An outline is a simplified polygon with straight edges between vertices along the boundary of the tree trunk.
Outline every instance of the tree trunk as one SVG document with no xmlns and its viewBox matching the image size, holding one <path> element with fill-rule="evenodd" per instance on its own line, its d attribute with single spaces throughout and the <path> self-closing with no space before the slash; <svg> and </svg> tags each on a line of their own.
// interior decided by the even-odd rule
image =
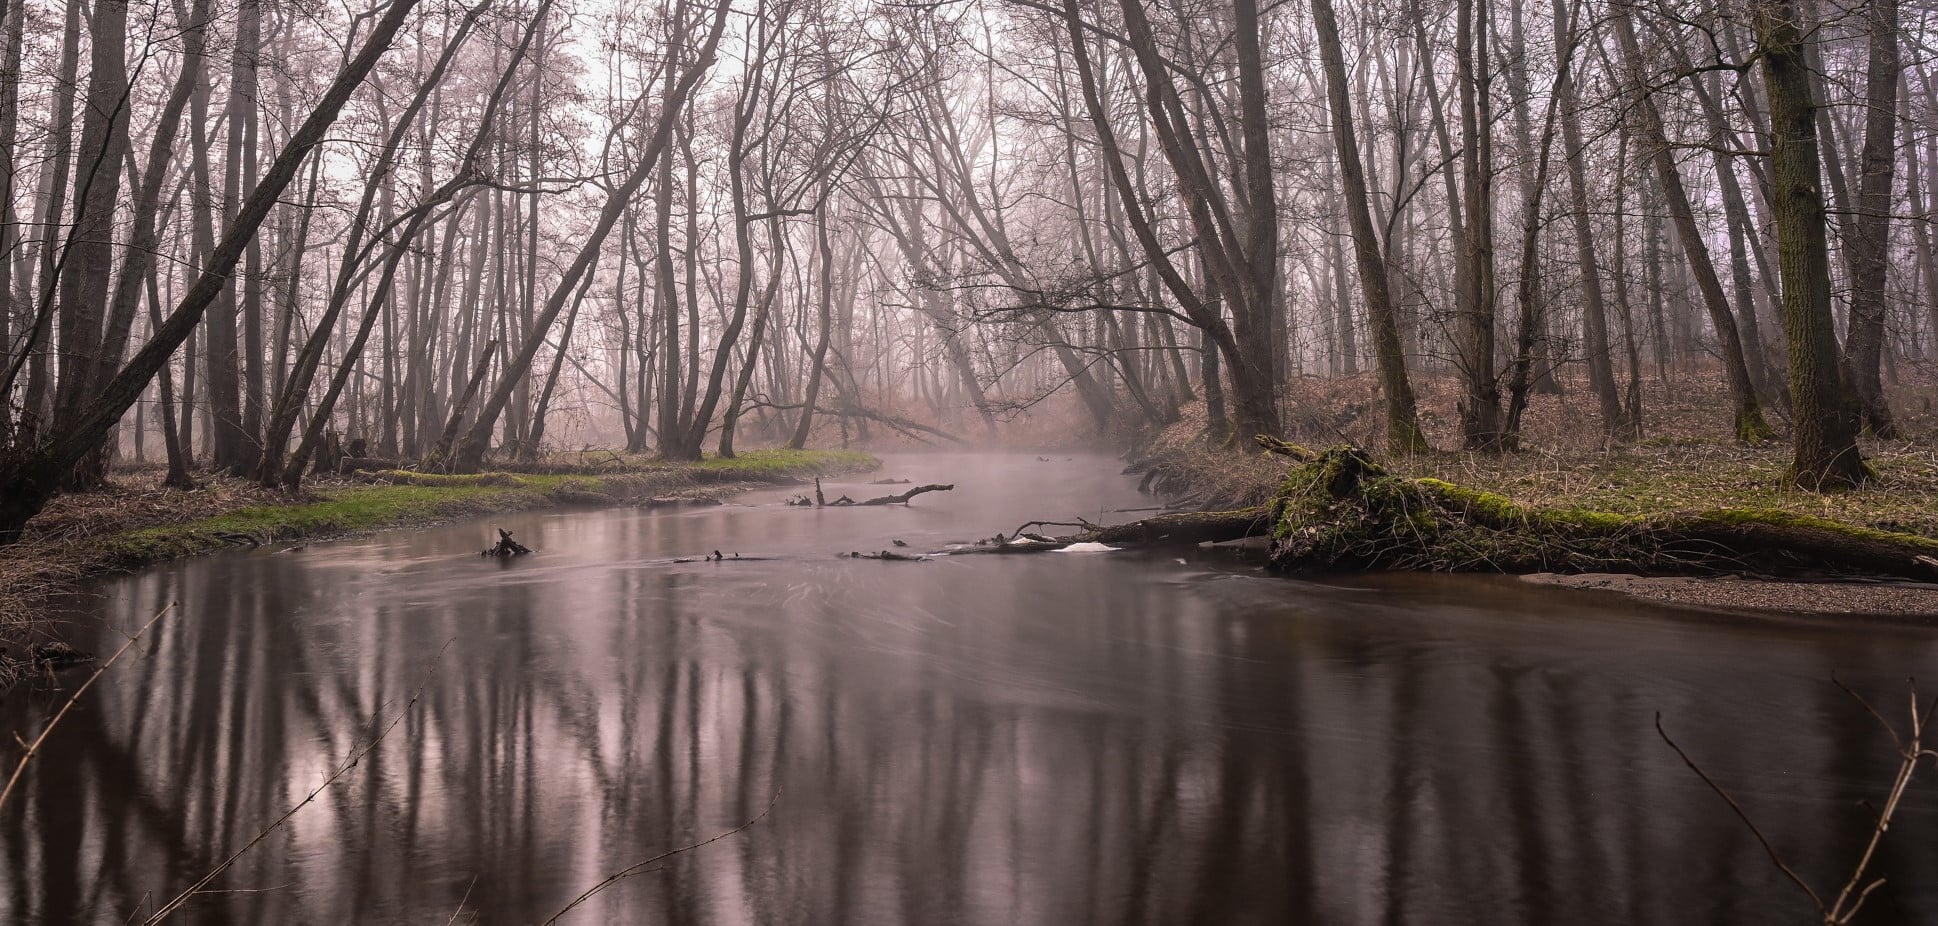
<svg viewBox="0 0 1938 926">
<path fill-rule="evenodd" d="M 56 493 L 59 478 L 86 454 L 100 445 L 162 366 L 201 321 L 243 255 L 250 240 L 311 151 L 320 144 L 346 102 L 387 49 L 419 0 L 396 0 L 372 26 L 363 46 L 335 77 L 317 105 L 289 139 L 210 256 L 209 263 L 147 344 L 91 399 L 77 419 L 69 422 L 39 451 L 16 454 L 0 462 L 0 545 L 16 541 L 25 525 Z"/>
<path fill-rule="evenodd" d="M 1759 0 L 1753 6 L 1762 69 L 1769 98 L 1771 142 L 1770 169 L 1782 283 L 1783 320 L 1790 347 L 1789 372 L 1796 431 L 1795 456 L 1790 478 L 1802 488 L 1819 491 L 1857 486 L 1867 481 L 1871 474 L 1858 449 L 1854 424 L 1845 411 L 1847 389 L 1835 339 L 1825 211 L 1816 114 L 1798 7 L 1794 0 Z"/>
<path fill-rule="evenodd" d="M 1869 0 L 1864 7 L 1868 14 L 1869 48 L 1865 130 L 1854 216 L 1847 222 L 1852 232 L 1846 248 L 1849 263 L 1850 313 L 1846 350 L 1851 382 L 1867 429 L 1878 438 L 1895 438 L 1897 431 L 1881 387 L 1880 368 L 1884 344 L 1893 179 L 1896 160 L 1895 142 L 1900 65 L 1897 0 Z"/>
<path fill-rule="evenodd" d="M 1581 274 L 1585 358 L 1592 390 L 1596 394 L 1604 435 L 1613 438 L 1624 431 L 1624 418 L 1616 386 L 1603 281 L 1590 212 L 1585 168 L 1586 152 L 1580 122 L 1578 93 L 1572 75 L 1565 75 L 1559 84 L 1558 99 L 1570 200 L 1570 212 L 1575 235 L 1576 256 Z M 1557 32 L 1557 46 L 1573 48 L 1577 42 L 1563 9 L 1563 0 L 1554 0 L 1554 20 Z"/>
<path fill-rule="evenodd" d="M 63 254 L 59 297 L 60 381 L 55 404 L 57 418 L 64 420 L 77 413 L 87 396 L 104 333 L 108 297 L 114 266 L 114 221 L 120 195 L 123 160 L 128 156 L 128 80 L 126 65 L 127 0 L 96 0 L 91 14 L 91 67 L 76 165 L 75 209 L 68 243 Z M 105 462 L 97 456 L 93 464 L 74 474 L 69 485 L 85 487 L 97 486 L 105 475 Z"/>
<path fill-rule="evenodd" d="M 488 449 L 496 423 L 521 379 L 526 376 L 547 332 L 568 303 L 579 279 L 597 258 L 600 247 L 654 166 L 665 156 L 672 129 L 695 86 L 710 69 L 731 7 L 731 0 L 722 0 L 703 45 L 662 99 L 656 123 L 645 138 L 639 162 L 609 195 L 594 226 L 588 231 L 572 264 L 567 267 L 529 330 L 525 332 L 517 352 L 510 357 L 479 416 L 458 445 L 450 448 L 452 468 L 463 473 L 478 470 Z M 676 42 L 687 38 L 684 23 L 677 28 Z"/>
<path fill-rule="evenodd" d="M 1774 431 L 1763 417 L 1731 310 L 1701 232 L 1697 224 L 1658 111 L 1644 81 L 1641 50 L 1629 15 L 1614 16 L 1614 27 L 1637 94 L 1636 109 L 1645 139 L 1653 148 L 1652 159 L 1667 208 L 1714 329 L 1734 404 L 1734 437 L 1746 443 L 1758 443 L 1774 438 Z"/>
<path fill-rule="evenodd" d="M 1493 228 L 1492 106 L 1489 75 L 1494 67 L 1487 50 L 1490 31 L 1487 0 L 1456 0 L 1456 60 L 1462 144 L 1461 156 L 1465 236 L 1460 261 L 1466 265 L 1466 296 L 1459 314 L 1457 345 L 1465 392 L 1459 407 L 1463 444 L 1467 450 L 1492 452 L 1506 448 L 1498 381 L 1495 367 L 1497 291 Z"/>
<path fill-rule="evenodd" d="M 1349 97 L 1338 25 L 1331 0 L 1311 0 L 1326 80 L 1336 154 L 1361 284 L 1365 298 L 1386 407 L 1387 449 L 1392 454 L 1412 454 L 1430 449 L 1418 424 L 1415 399 L 1407 372 L 1388 283 L 1389 271 L 1370 214 Z"/>
</svg>

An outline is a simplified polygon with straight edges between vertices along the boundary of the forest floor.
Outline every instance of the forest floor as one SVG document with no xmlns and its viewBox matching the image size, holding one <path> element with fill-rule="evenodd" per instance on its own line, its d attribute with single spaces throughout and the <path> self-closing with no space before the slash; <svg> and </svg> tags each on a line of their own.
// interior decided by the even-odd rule
<svg viewBox="0 0 1938 926">
<path fill-rule="evenodd" d="M 1645 395 L 1644 438 L 1627 445 L 1608 445 L 1602 440 L 1595 406 L 1583 383 L 1569 382 L 1564 396 L 1539 396 L 1528 413 L 1523 451 L 1496 455 L 1438 452 L 1380 462 L 1395 475 L 1442 480 L 1540 509 L 1604 511 L 1632 517 L 1724 508 L 1766 509 L 1835 521 L 1866 528 L 1938 539 L 1938 419 L 1930 405 L 1938 390 L 1929 378 L 1898 384 L 1891 397 L 1906 440 L 1864 442 L 1864 452 L 1879 478 L 1860 490 L 1822 495 L 1789 487 L 1783 477 L 1792 449 L 1782 441 L 1751 447 L 1728 440 L 1728 396 L 1718 377 L 1695 372 L 1651 384 Z M 1568 576 L 1541 574 L 1530 579 L 1566 587 L 1604 589 L 1664 602 L 1708 608 L 1822 613 L 1938 615 L 1938 587 L 1896 583 L 1770 581 L 1762 577 L 1726 579 L 1596 574 Z M 1277 492 L 1292 461 L 1249 447 L 1205 450 L 1201 404 L 1144 448 L 1144 461 L 1163 461 L 1147 479 L 1152 488 L 1206 511 L 1267 504 Z M 1349 443 L 1377 451 L 1382 441 L 1380 407 L 1366 398 L 1377 386 L 1365 377 L 1294 385 L 1288 404 L 1289 440 L 1313 449 Z M 1423 421 L 1435 448 L 1455 444 L 1453 383 L 1423 377 L 1419 385 Z"/>
<path fill-rule="evenodd" d="M 479 514 L 573 505 L 650 507 L 715 502 L 728 493 L 764 485 L 797 484 L 821 476 L 869 471 L 880 466 L 875 457 L 856 451 L 752 450 L 730 459 L 710 458 L 697 463 L 673 463 L 613 455 L 596 461 L 574 457 L 540 461 L 527 471 L 448 476 L 394 470 L 343 478 L 311 478 L 299 498 L 264 489 L 247 480 L 199 474 L 195 490 L 162 487 L 160 470 L 138 470 L 120 475 L 103 491 L 62 495 L 29 524 L 24 537 L 0 554 L 0 638 L 30 639 L 41 632 L 36 618 L 48 600 L 73 591 L 86 579 L 181 557 L 231 548 L 335 538 L 402 526 L 420 527 Z"/>
</svg>

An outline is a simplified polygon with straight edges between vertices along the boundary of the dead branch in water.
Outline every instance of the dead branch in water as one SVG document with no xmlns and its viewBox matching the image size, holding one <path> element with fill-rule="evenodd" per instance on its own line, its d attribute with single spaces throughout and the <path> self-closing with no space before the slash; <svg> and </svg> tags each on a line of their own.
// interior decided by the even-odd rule
<svg viewBox="0 0 1938 926">
<path fill-rule="evenodd" d="M 483 551 L 482 555 L 486 556 L 507 557 L 530 554 L 532 550 L 515 541 L 509 531 L 498 528 L 499 540 L 494 546 Z"/>
<path fill-rule="evenodd" d="M 1921 761 L 1928 756 L 1938 762 L 1938 751 L 1921 746 L 1927 724 L 1938 707 L 1938 698 L 1921 708 L 1914 683 L 1909 690 L 1909 728 L 1902 734 L 1882 714 L 1858 693 L 1833 677 L 1833 682 L 1860 704 L 1883 727 L 1892 740 L 1901 761 L 1864 850 L 1833 901 L 1827 905 L 1823 897 L 1791 867 L 1739 803 L 1709 775 L 1665 732 L 1659 712 L 1654 720 L 1658 734 L 1713 792 L 1717 793 L 1757 839 L 1775 866 L 1807 895 L 1818 910 L 1825 926 L 1846 926 L 1853 921 L 1869 896 L 1886 882 L 1882 876 L 1866 881 L 1868 870 Z"/>
<path fill-rule="evenodd" d="M 659 854 L 615 873 L 583 893 L 545 921 L 541 926 L 551 926 L 570 911 L 604 889 L 625 878 L 651 870 L 647 866 L 695 850 L 737 834 L 751 827 L 769 814 L 777 803 L 782 791 L 778 787 L 767 807 L 747 822 L 704 840 Z"/>
<path fill-rule="evenodd" d="M 870 506 L 894 504 L 908 504 L 913 497 L 929 492 L 948 491 L 955 489 L 953 484 L 930 484 L 915 487 L 906 492 L 895 495 L 879 497 L 856 503 L 861 506 Z"/>
<path fill-rule="evenodd" d="M 832 501 L 826 499 L 818 477 L 815 482 L 814 507 L 879 506 L 897 504 L 907 505 L 914 497 L 930 492 L 951 491 L 955 488 L 954 484 L 931 484 L 918 486 L 899 494 L 884 496 L 858 501 L 844 495 Z M 788 501 L 788 505 L 801 506 L 795 501 Z"/>
<path fill-rule="evenodd" d="M 42 729 L 21 757 L 4 788 L 0 790 L 0 808 L 4 806 L 28 765 L 48 736 L 85 692 L 129 649 L 151 628 L 176 607 L 177 602 L 171 602 L 161 610 L 123 643 L 121 647 L 95 670 L 86 681 L 82 683 Z"/>
</svg>

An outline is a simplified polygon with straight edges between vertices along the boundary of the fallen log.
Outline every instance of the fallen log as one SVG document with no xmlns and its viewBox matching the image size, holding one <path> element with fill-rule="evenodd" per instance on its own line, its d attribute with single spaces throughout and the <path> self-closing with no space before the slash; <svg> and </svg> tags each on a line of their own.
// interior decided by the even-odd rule
<svg viewBox="0 0 1938 926">
<path fill-rule="evenodd" d="M 903 554 L 885 550 L 873 553 L 853 552 L 838 554 L 838 558 L 845 558 L 901 562 L 914 562 L 927 561 L 930 557 L 925 554 Z"/>
<path fill-rule="evenodd" d="M 1838 575 L 1938 581 L 1938 540 L 1854 525 L 1773 509 L 1718 509 L 1633 516 L 1597 510 L 1540 508 L 1435 479 L 1394 476 L 1356 447 L 1323 450 L 1312 462 L 1293 467 L 1271 507 L 1271 565 L 1280 571 L 1395 570 L 1506 572 L 1621 572 L 1696 575 L 1754 572 L 1769 575 Z"/>
<path fill-rule="evenodd" d="M 1718 509 L 1635 515 L 1584 509 L 1540 508 L 1439 480 L 1393 475 L 1356 447 L 1338 447 L 1318 452 L 1260 442 L 1278 454 L 1307 461 L 1293 466 L 1270 505 L 1225 511 L 1166 514 L 1106 527 L 1080 522 L 1029 522 L 1013 532 L 952 553 L 1035 553 L 1091 542 L 1121 547 L 1184 546 L 1270 536 L 1270 567 L 1282 572 L 1411 571 L 1533 573 L 1623 572 L 1662 575 L 1756 573 L 1764 575 L 1866 577 L 1938 582 L 1938 540 L 1773 509 Z M 1080 527 L 1078 532 L 1049 538 L 1023 533 L 1029 527 Z"/>
<path fill-rule="evenodd" d="M 929 484 L 915 487 L 904 493 L 870 499 L 856 503 L 861 506 L 870 506 L 894 504 L 908 504 L 912 498 L 925 493 L 943 491 L 953 491 L 954 485 Z"/>
<path fill-rule="evenodd" d="M 1194 546 L 1201 543 L 1230 541 L 1265 534 L 1270 528 L 1269 510 L 1261 506 L 1229 511 L 1172 513 L 1121 524 L 1095 528 L 1075 537 L 1067 538 L 1069 542 L 1091 542 L 1122 546 Z"/>
</svg>

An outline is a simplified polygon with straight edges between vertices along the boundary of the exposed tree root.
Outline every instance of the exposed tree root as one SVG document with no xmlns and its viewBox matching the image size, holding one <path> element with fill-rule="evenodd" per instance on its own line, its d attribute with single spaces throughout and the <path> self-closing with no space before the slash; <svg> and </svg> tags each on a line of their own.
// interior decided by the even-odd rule
<svg viewBox="0 0 1938 926">
<path fill-rule="evenodd" d="M 1438 571 L 1553 572 L 1616 571 L 1681 574 L 1708 574 L 1755 571 L 1777 574 L 1823 573 L 1938 581 L 1938 541 L 1768 509 L 1725 509 L 1632 516 L 1582 509 L 1542 509 L 1438 480 L 1395 477 L 1357 448 L 1339 447 L 1291 470 L 1272 508 L 1272 565 L 1280 570 L 1405 569 Z"/>
<path fill-rule="evenodd" d="M 499 539 L 498 543 L 482 552 L 483 556 L 509 557 L 529 554 L 533 551 L 514 540 L 510 531 L 498 529 Z"/>
<path fill-rule="evenodd" d="M 1291 572 L 1389 570 L 1506 572 L 1629 572 L 1690 575 L 1754 572 L 1773 575 L 1859 576 L 1938 581 L 1938 540 L 1769 509 L 1718 509 L 1631 516 L 1596 510 L 1537 508 L 1435 479 L 1416 479 L 1393 475 L 1356 447 L 1339 447 L 1316 453 L 1274 441 L 1268 450 L 1305 461 L 1292 467 L 1271 505 L 1228 511 L 1164 515 L 1112 526 L 1031 522 L 1009 537 L 977 547 L 978 552 L 1040 552 L 1084 541 L 1123 546 L 1177 546 L 1269 535 L 1272 539 L 1270 561 L 1275 570 Z M 1025 528 L 1074 525 L 1082 531 L 1050 539 L 1023 534 Z"/>
</svg>

